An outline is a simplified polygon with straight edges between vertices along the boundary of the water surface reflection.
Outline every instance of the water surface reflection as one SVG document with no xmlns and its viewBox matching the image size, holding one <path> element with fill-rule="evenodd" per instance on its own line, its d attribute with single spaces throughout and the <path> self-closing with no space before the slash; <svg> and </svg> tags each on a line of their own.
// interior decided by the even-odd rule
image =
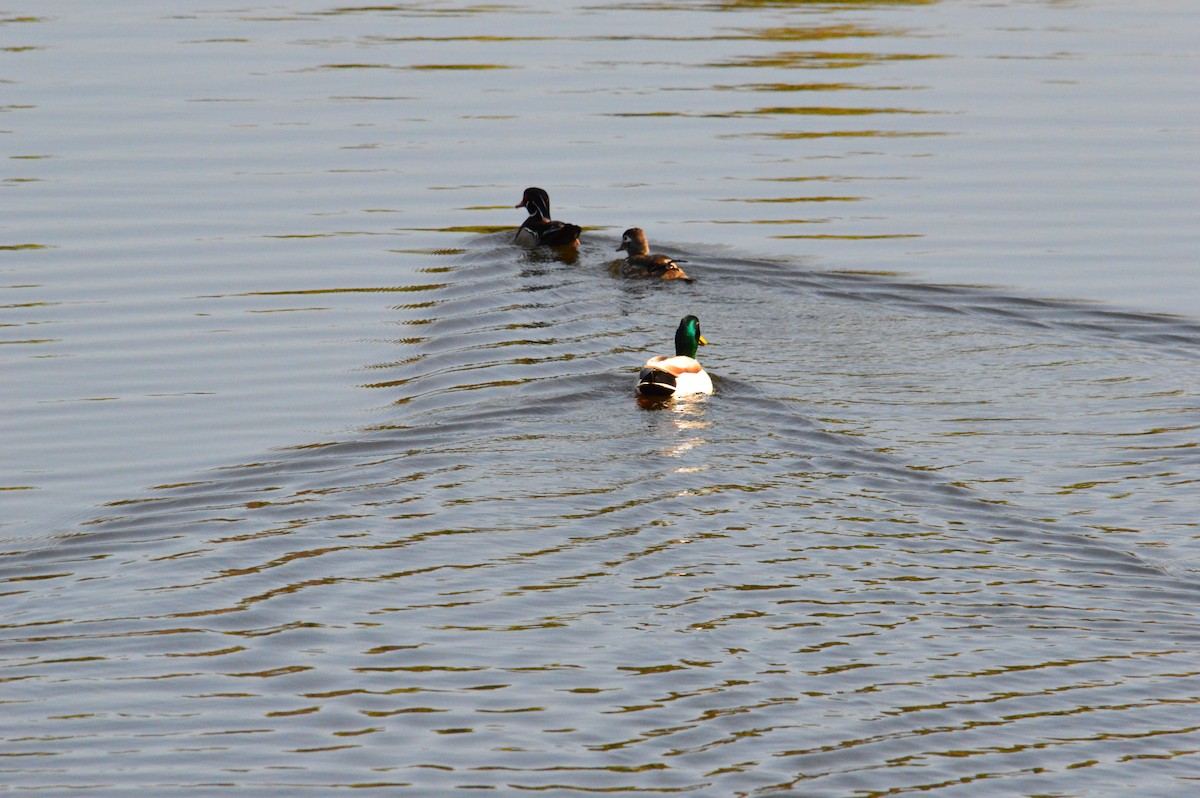
<svg viewBox="0 0 1200 798">
<path fill-rule="evenodd" d="M 1192 14 L 1158 4 L 785 3 L 475 4 L 161 9 L 152 3 L 65 3 L 50 17 L 16 9 L 3 19 L 7 211 L 0 243 L 0 364 L 6 470 L 0 478 L 4 784 L 62 794 L 284 793 L 351 788 L 436 794 L 466 788 L 559 795 L 594 793 L 792 794 L 1178 792 L 1195 778 L 1196 525 L 1193 496 L 1200 332 L 1193 309 L 1195 180 L 1190 182 Z M 696 403 L 642 408 L 631 393 L 637 366 L 686 312 L 704 318 L 717 394 Z M 588 228 L 575 257 L 512 247 L 514 193 L 530 183 L 553 187 L 556 206 Z M 612 273 L 616 233 L 635 224 L 688 262 L 691 285 L 633 284 Z"/>
<path fill-rule="evenodd" d="M 1181 385 L 1179 366 L 1200 354 L 1200 331 L 1191 323 L 904 283 L 884 276 L 817 274 L 781 283 L 779 266 L 688 253 L 707 275 L 682 291 L 609 276 L 609 240 L 585 244 L 573 269 L 512 246 L 507 233 L 472 240 L 465 255 L 444 256 L 435 282 L 405 289 L 416 300 L 393 305 L 393 358 L 370 367 L 371 388 L 389 399 L 389 423 L 159 488 L 110 508 L 57 545 L 7 555 L 9 682 L 22 690 L 7 701 L 15 783 L 51 786 L 86 768 L 91 791 L 142 785 L 161 793 L 217 783 L 265 792 L 291 785 L 407 786 L 430 792 L 472 785 L 557 792 L 686 790 L 843 792 L 862 788 L 944 790 L 995 778 L 1024 793 L 1137 780 L 1167 789 L 1186 771 L 1173 764 L 1197 734 L 1178 711 L 1194 693 L 1195 582 L 1151 544 L 1158 534 L 1195 525 L 1174 487 L 1187 471 L 1196 385 Z M 665 324 L 644 309 L 665 300 L 703 305 L 716 344 L 705 352 L 719 392 L 694 402 L 640 408 L 632 394 L 632 373 Z M 876 367 L 903 352 L 926 366 L 919 375 Z M 1112 407 L 1132 402 L 1125 429 L 1112 429 Z M 998 438 L 989 433 L 1003 417 L 1022 434 Z M 978 396 L 962 393 L 963 369 L 974 369 Z M 1077 492 L 1100 489 L 1108 502 L 1078 503 Z M 881 342 L 870 318 L 884 319 L 893 339 Z M 1071 409 L 1074 431 L 1049 423 Z"/>
</svg>

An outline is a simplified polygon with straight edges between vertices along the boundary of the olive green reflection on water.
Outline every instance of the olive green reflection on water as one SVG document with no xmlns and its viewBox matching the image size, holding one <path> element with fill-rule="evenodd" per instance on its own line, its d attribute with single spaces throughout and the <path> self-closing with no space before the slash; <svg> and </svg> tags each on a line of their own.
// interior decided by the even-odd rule
<svg viewBox="0 0 1200 798">
<path fill-rule="evenodd" d="M 816 25 L 801 27 L 779 27 L 745 28 L 738 29 L 754 40 L 778 41 L 817 41 L 853 38 L 890 37 L 903 36 L 905 32 L 900 30 L 854 25 Z"/>
<path fill-rule="evenodd" d="M 604 114 L 608 116 L 631 118 L 649 117 L 714 118 L 763 117 L 794 115 L 799 116 L 829 116 L 833 117 L 850 116 L 866 116 L 886 114 L 906 114 L 911 115 L 924 114 L 933 112 L 899 108 L 839 107 L 803 106 L 791 107 L 779 107 L 758 108 L 744 111 L 711 112 L 705 113 L 656 111 L 640 112 L 613 112 Z"/>
<path fill-rule="evenodd" d="M 752 83 L 723 85 L 719 84 L 712 87 L 716 90 L 751 91 L 758 92 L 814 92 L 818 91 L 835 92 L 858 91 L 888 91 L 911 90 L 917 88 L 912 86 L 860 84 L 844 82 L 798 83 L 778 82 L 776 83 Z"/>
<path fill-rule="evenodd" d="M 418 2 L 391 4 L 375 4 L 363 6 L 348 6 L 313 12 L 313 16 L 329 16 L 363 14 L 394 14 L 402 16 L 417 16 L 452 17 L 510 11 L 513 7 L 508 5 L 487 3 L 460 5 L 437 2 Z"/>
<path fill-rule="evenodd" d="M 943 131 L 904 131 L 872 129 L 868 130 L 799 131 L 777 132 L 753 132 L 741 134 L 724 134 L 718 138 L 761 138 L 787 140 L 819 139 L 828 138 L 877 138 L 881 139 L 896 138 L 922 138 L 950 135 Z"/>
<path fill-rule="evenodd" d="M 878 65 L 894 62 L 932 60 L 942 57 L 934 54 L 902 54 L 858 52 L 825 52 L 806 51 L 798 52 L 779 53 L 771 56 L 749 56 L 727 61 L 710 63 L 711 67 L 785 69 L 835 69 L 858 68 Z"/>
<path fill-rule="evenodd" d="M 517 68 L 509 65 L 493 64 L 470 64 L 458 63 L 436 64 L 419 64 L 399 65 L 383 63 L 333 63 L 320 65 L 314 68 L 322 70 L 402 70 L 425 71 L 479 71 L 509 69 Z"/>
<path fill-rule="evenodd" d="M 823 202 L 861 202 L 865 197 L 857 196 L 816 195 L 814 196 L 786 197 L 756 198 L 743 198 L 735 200 L 726 200 L 730 202 L 757 203 L 773 204 L 778 203 Z"/>
</svg>

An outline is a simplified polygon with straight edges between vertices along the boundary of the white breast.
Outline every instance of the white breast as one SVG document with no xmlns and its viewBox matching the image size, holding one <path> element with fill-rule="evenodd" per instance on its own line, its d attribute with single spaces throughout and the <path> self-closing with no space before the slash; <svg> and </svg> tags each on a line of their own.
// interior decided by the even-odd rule
<svg viewBox="0 0 1200 798">
<path fill-rule="evenodd" d="M 705 371 L 679 374 L 676 378 L 676 396 L 692 394 L 713 394 L 713 385 L 711 379 Z"/>
</svg>

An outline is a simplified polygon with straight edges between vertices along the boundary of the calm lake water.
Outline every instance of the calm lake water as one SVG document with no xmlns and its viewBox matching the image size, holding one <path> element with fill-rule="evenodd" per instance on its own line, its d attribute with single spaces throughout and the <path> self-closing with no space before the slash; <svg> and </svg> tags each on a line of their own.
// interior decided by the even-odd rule
<svg viewBox="0 0 1200 798">
<path fill-rule="evenodd" d="M 450 794 L 787 796 L 1186 795 L 1200 788 L 1200 269 L 1200 7 L 1174 2 L 754 2 L 270 4 L 19 2 L 0 9 L 0 202 L 0 791 L 61 795 Z M 701 317 L 715 396 L 663 406 L 640 406 L 631 394 L 638 364 L 669 349 L 675 324 L 688 312 Z M 522 188 L 546 186 L 557 217 L 586 226 L 577 257 L 513 246 Z M 615 277 L 616 243 L 631 225 L 644 226 L 654 247 L 686 260 L 693 284 L 660 284 Z"/>
</svg>

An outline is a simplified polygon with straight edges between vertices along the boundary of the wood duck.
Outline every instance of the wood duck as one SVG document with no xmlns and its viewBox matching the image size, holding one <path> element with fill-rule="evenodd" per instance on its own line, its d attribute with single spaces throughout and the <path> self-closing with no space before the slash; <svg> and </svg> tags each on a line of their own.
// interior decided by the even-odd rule
<svg viewBox="0 0 1200 798">
<path fill-rule="evenodd" d="M 636 391 L 638 395 L 662 399 L 693 394 L 713 394 L 712 380 L 696 359 L 698 346 L 707 342 L 701 334 L 698 318 L 692 314 L 682 319 L 675 335 L 675 356 L 656 356 L 648 359 L 640 371 Z"/>
<path fill-rule="evenodd" d="M 677 279 L 690 280 L 676 261 L 666 255 L 650 254 L 646 236 L 642 228 L 630 228 L 624 232 L 618 251 L 625 250 L 628 254 L 627 260 L 621 265 L 621 273 L 625 276 L 643 276 L 654 277 L 666 280 Z"/>
<path fill-rule="evenodd" d="M 529 186 L 524 192 L 522 199 L 515 207 L 526 207 L 529 214 L 516 233 L 515 242 L 525 246 L 547 245 L 552 246 L 577 246 L 582 227 L 572 224 L 551 220 L 550 202 L 548 194 L 544 189 Z"/>
</svg>

